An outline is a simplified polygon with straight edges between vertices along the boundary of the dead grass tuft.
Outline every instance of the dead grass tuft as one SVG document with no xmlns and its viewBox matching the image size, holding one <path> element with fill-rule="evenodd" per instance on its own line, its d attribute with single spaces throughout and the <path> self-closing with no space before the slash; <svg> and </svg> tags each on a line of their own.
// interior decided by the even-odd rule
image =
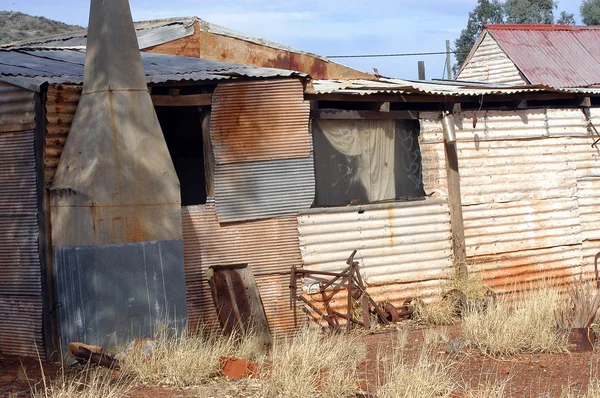
<svg viewBox="0 0 600 398">
<path fill-rule="evenodd" d="M 520 353 L 537 353 L 541 352 L 554 353 L 567 351 L 567 334 L 558 332 L 555 316 L 558 309 L 564 305 L 564 299 L 557 292 L 545 289 L 522 294 L 519 298 L 510 304 L 505 300 L 501 300 L 494 306 L 483 306 L 471 308 L 463 319 L 462 326 L 462 332 L 464 337 L 472 346 L 492 355 L 512 355 Z"/>
<path fill-rule="evenodd" d="M 377 398 L 416 397 L 424 398 L 443 397 L 450 397 L 457 387 L 453 380 L 454 375 L 449 363 L 445 362 L 442 358 L 434 358 L 429 350 L 423 349 L 416 361 L 411 361 L 406 358 L 403 351 L 393 351 L 391 358 L 386 357 L 380 352 L 378 360 L 384 364 L 383 381 L 377 391 Z"/>
<path fill-rule="evenodd" d="M 204 332 L 200 330 L 192 336 L 186 331 L 178 334 L 164 326 L 158 330 L 154 337 L 152 349 L 152 355 L 148 356 L 138 350 L 133 350 L 121 363 L 122 372 L 135 376 L 142 383 L 171 386 L 179 388 L 200 385 L 221 373 L 221 357 L 233 357 L 249 359 L 258 359 L 264 355 L 264 346 L 261 339 L 256 336 L 249 336 L 243 339 L 239 339 L 234 336 L 226 337 L 216 333 Z"/>
<path fill-rule="evenodd" d="M 43 373 L 42 380 L 39 384 L 31 387 L 31 396 L 34 398 L 97 398 L 101 397 L 108 398 L 120 398 L 127 395 L 131 388 L 131 379 L 121 374 L 117 375 L 111 370 L 100 368 L 94 365 L 86 365 L 83 370 L 76 372 L 69 372 L 62 367 L 58 378 L 50 382 Z"/>
<path fill-rule="evenodd" d="M 414 311 L 412 318 L 418 322 L 431 325 L 449 325 L 455 323 L 456 319 L 456 304 L 454 300 L 440 297 L 430 303 L 426 303 L 419 299 L 415 300 L 414 305 Z"/>
<path fill-rule="evenodd" d="M 271 364 L 269 372 L 263 375 L 267 396 L 300 397 L 343 397 L 356 396 L 358 391 L 357 365 L 366 357 L 366 347 L 356 337 L 334 334 L 323 331 L 319 328 L 308 327 L 302 330 L 292 339 L 282 340 L 275 340 L 271 350 Z"/>
</svg>

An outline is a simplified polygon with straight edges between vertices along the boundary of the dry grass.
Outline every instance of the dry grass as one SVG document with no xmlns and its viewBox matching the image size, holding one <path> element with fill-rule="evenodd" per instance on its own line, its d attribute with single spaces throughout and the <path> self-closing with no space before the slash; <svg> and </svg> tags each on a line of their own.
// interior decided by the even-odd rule
<svg viewBox="0 0 600 398">
<path fill-rule="evenodd" d="M 411 361 L 406 358 L 403 350 L 394 350 L 390 358 L 386 357 L 380 351 L 378 360 L 384 363 L 383 380 L 377 391 L 377 398 L 416 397 L 424 398 L 443 397 L 450 397 L 456 389 L 456 384 L 453 380 L 455 376 L 449 364 L 439 357 L 434 358 L 430 351 L 423 349 L 416 361 Z"/>
<path fill-rule="evenodd" d="M 121 364 L 122 371 L 135 377 L 141 382 L 147 384 L 172 386 L 179 388 L 200 385 L 220 374 L 222 357 L 234 357 L 250 359 L 260 359 L 264 354 L 264 346 L 261 339 L 255 336 L 242 339 L 234 337 L 225 337 L 219 334 L 204 332 L 200 330 L 195 335 L 190 335 L 187 331 L 177 334 L 166 328 L 160 328 L 154 337 L 152 353 L 149 357 L 139 350 L 132 350 Z"/>
<path fill-rule="evenodd" d="M 507 390 L 509 379 L 499 380 L 490 380 L 488 379 L 476 386 L 472 387 L 468 387 L 463 390 L 463 396 L 466 398 L 503 398 L 509 394 Z"/>
<path fill-rule="evenodd" d="M 484 306 L 471 308 L 463 319 L 462 326 L 462 333 L 471 346 L 491 355 L 512 355 L 520 353 L 531 353 L 546 352 L 550 353 L 563 352 L 567 351 L 567 334 L 558 332 L 555 315 L 561 306 L 565 305 L 565 300 L 557 292 L 546 289 L 525 293 L 517 300 L 509 305 L 507 301 L 501 300 L 494 306 L 488 308 Z"/>
<path fill-rule="evenodd" d="M 451 278 L 443 282 L 441 287 L 443 293 L 453 290 L 457 290 L 463 292 L 465 295 L 468 303 L 484 300 L 489 289 L 484 285 L 482 277 L 480 273 L 469 273 L 466 278 L 459 277 L 458 273 L 454 273 Z M 472 264 L 468 264 L 469 268 L 473 266 Z"/>
<path fill-rule="evenodd" d="M 97 398 L 101 397 L 108 398 L 120 398 L 126 396 L 131 387 L 131 379 L 121 374 L 117 375 L 111 370 L 99 368 L 93 365 L 86 365 L 83 370 L 75 373 L 69 372 L 63 367 L 58 378 L 50 382 L 44 374 L 42 374 L 42 381 L 38 384 L 31 387 L 31 396 L 35 398 Z"/>
<path fill-rule="evenodd" d="M 447 325 L 455 323 L 456 319 L 455 313 L 456 311 L 456 304 L 454 300 L 450 299 L 445 299 L 440 297 L 434 301 L 427 303 L 419 299 L 415 300 L 414 304 L 415 308 L 412 318 L 418 322 L 431 325 Z"/>
<path fill-rule="evenodd" d="M 423 333 L 423 345 L 426 347 L 435 347 L 443 343 L 447 343 L 450 339 L 449 331 L 445 326 L 440 328 L 434 328 L 426 329 Z"/>
<path fill-rule="evenodd" d="M 596 379 L 590 381 L 587 390 L 583 392 L 574 391 L 570 386 L 562 390 L 561 398 L 600 398 L 600 381 Z"/>
<path fill-rule="evenodd" d="M 270 360 L 271 364 L 270 370 L 263 375 L 265 392 L 270 396 L 295 397 L 343 397 L 356 396 L 358 389 L 357 367 L 366 355 L 366 346 L 354 337 L 328 333 L 316 328 L 304 328 L 292 339 L 275 341 L 272 348 Z"/>
</svg>

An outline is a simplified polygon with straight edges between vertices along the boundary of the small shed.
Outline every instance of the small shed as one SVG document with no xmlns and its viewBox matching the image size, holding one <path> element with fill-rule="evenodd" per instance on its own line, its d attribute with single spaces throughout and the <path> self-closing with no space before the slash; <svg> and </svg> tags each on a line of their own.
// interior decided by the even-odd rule
<svg viewBox="0 0 600 398">
<path fill-rule="evenodd" d="M 544 85 L 557 88 L 568 87 L 592 87 L 600 85 L 600 26 L 585 26 L 529 24 L 507 25 L 486 25 L 456 76 L 456 80 L 490 82 L 517 85 Z"/>
</svg>

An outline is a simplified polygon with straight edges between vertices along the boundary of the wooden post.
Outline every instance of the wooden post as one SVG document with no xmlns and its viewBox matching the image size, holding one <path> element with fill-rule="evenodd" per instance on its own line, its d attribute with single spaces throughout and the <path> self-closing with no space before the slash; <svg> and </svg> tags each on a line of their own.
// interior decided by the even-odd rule
<svg viewBox="0 0 600 398">
<path fill-rule="evenodd" d="M 450 143 L 444 140 L 445 154 L 446 161 L 445 164 L 447 174 L 448 192 L 448 199 L 451 221 L 452 243 L 454 258 L 457 269 L 458 276 L 462 279 L 467 277 L 468 272 L 466 262 L 466 254 L 461 196 L 460 187 L 460 179 L 456 143 Z"/>
<path fill-rule="evenodd" d="M 205 170 L 205 175 L 206 191 L 207 197 L 215 197 L 214 176 L 214 169 L 215 165 L 214 154 L 210 137 L 210 113 L 206 113 L 203 117 L 201 123 L 203 143 L 203 150 Z"/>
<path fill-rule="evenodd" d="M 446 39 L 446 61 L 447 73 L 447 77 L 448 81 L 453 79 L 452 75 L 451 62 L 451 56 L 450 41 Z"/>
<path fill-rule="evenodd" d="M 425 64 L 424 61 L 418 61 L 418 79 L 421 80 L 426 80 L 425 68 Z"/>
</svg>

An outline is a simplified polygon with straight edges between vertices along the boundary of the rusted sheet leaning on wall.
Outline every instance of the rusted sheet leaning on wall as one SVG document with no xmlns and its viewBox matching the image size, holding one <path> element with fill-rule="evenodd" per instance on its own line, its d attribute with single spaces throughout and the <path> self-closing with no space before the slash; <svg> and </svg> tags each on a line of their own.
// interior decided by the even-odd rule
<svg viewBox="0 0 600 398">
<path fill-rule="evenodd" d="M 206 205 L 183 207 L 182 214 L 189 325 L 192 330 L 199 325 L 218 328 L 218 322 L 205 271 L 212 266 L 236 264 L 247 264 L 254 276 L 260 293 L 271 332 L 275 336 L 284 335 L 294 330 L 294 312 L 289 309 L 289 271 L 292 266 L 300 267 L 301 262 L 298 241 L 297 221 L 295 216 L 280 217 L 248 222 L 229 224 L 219 224 L 215 208 L 214 199 L 210 198 Z M 302 322 L 301 310 L 298 309 L 298 320 Z"/>
<path fill-rule="evenodd" d="M 298 222 L 303 266 L 307 269 L 341 272 L 346 266 L 346 261 L 352 250 L 357 249 L 356 259 L 368 285 L 368 292 L 377 301 L 387 301 L 400 308 L 404 299 L 418 296 L 427 299 L 439 291 L 440 281 L 449 276 L 453 269 L 449 208 L 447 202 L 447 191 L 444 148 L 441 138 L 420 136 L 420 147 L 422 159 L 423 183 L 425 192 L 432 195 L 424 200 L 331 208 L 317 208 L 301 211 Z M 340 290 L 331 302 L 332 309 L 345 313 L 347 305 L 346 291 Z M 303 290 L 317 307 L 321 306 L 321 297 L 311 296 L 313 279 L 305 278 Z"/>
<path fill-rule="evenodd" d="M 34 142 L 35 112 L 34 93 L 5 83 L 0 83 L 0 173 L 0 351 L 5 354 L 36 356 L 45 356 L 42 334 L 42 316 L 43 306 L 42 295 L 41 266 L 38 242 L 39 236 L 36 168 Z"/>
<path fill-rule="evenodd" d="M 586 133 L 585 124 L 562 120 L 556 110 L 528 110 L 522 111 L 463 113 L 455 116 L 466 246 L 471 271 L 482 271 L 486 283 L 499 293 L 526 290 L 542 284 L 561 285 L 585 276 L 588 262 L 584 262 L 582 249 L 585 236 L 582 232 L 583 220 L 580 215 L 579 181 L 577 163 L 574 159 L 574 141 Z M 441 126 L 434 115 L 423 114 L 425 134 L 441 134 Z M 591 137 L 587 137 L 587 148 L 580 146 L 581 156 L 588 157 L 596 150 L 591 147 Z"/>
<path fill-rule="evenodd" d="M 44 154 L 44 172 L 45 184 L 49 187 L 53 179 L 66 141 L 82 90 L 82 86 L 72 85 L 52 84 L 48 86 L 46 102 L 46 124 L 47 134 L 45 139 Z"/>
<path fill-rule="evenodd" d="M 210 135 L 215 157 L 215 191 L 216 209 L 220 222 L 241 221 L 296 214 L 301 209 L 310 207 L 314 197 L 314 167 L 311 139 L 308 128 L 309 112 L 309 103 L 304 101 L 302 81 L 295 79 L 276 79 L 251 82 L 222 83 L 215 90 L 213 98 Z"/>
</svg>

